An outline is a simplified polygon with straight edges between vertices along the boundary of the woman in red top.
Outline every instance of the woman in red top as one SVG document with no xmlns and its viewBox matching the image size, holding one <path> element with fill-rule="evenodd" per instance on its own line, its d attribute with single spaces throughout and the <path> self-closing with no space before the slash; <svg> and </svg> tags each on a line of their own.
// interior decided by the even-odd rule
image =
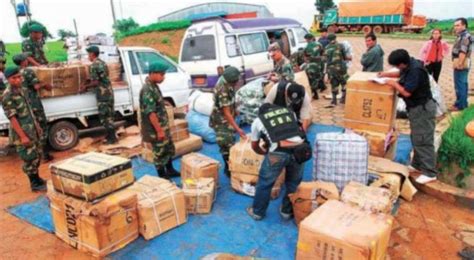
<svg viewBox="0 0 474 260">
<path fill-rule="evenodd" d="M 420 57 L 429 73 L 433 76 L 436 82 L 438 82 L 439 77 L 442 67 L 442 63 L 443 59 L 449 52 L 449 47 L 447 43 L 442 40 L 442 34 L 440 29 L 434 29 L 431 35 L 430 40 L 425 43 L 420 53 Z"/>
</svg>

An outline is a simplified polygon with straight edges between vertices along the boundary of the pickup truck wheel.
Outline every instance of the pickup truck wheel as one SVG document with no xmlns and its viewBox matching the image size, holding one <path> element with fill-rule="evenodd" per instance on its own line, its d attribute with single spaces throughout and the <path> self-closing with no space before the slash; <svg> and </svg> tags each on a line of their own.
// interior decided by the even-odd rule
<svg viewBox="0 0 474 260">
<path fill-rule="evenodd" d="M 79 139 L 79 135 L 77 127 L 73 123 L 66 121 L 59 121 L 52 126 L 49 131 L 49 142 L 52 148 L 59 151 L 64 151 L 70 149 L 76 145 Z"/>
<path fill-rule="evenodd" d="M 362 27 L 362 30 L 365 35 L 366 35 L 372 32 L 372 27 L 370 25 L 366 25 Z"/>
</svg>

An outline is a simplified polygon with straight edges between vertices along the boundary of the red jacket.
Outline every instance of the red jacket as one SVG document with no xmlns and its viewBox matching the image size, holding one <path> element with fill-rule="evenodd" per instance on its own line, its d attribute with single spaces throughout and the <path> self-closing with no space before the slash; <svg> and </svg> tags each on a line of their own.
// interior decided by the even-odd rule
<svg viewBox="0 0 474 260">
<path fill-rule="evenodd" d="M 435 45 L 434 44 L 433 40 L 428 40 L 423 46 L 420 52 L 420 59 L 425 65 L 428 61 L 428 59 L 430 52 L 431 48 Z M 445 55 L 449 54 L 449 45 L 445 42 L 441 40 L 440 42 L 441 46 L 441 51 L 438 52 L 438 56 L 436 60 L 437 61 L 442 61 Z"/>
</svg>

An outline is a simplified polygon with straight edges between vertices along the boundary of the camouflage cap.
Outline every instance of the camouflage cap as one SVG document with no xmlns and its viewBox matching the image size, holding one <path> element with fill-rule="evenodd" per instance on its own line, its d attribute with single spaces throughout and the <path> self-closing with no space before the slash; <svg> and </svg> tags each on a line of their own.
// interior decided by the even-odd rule
<svg viewBox="0 0 474 260">
<path fill-rule="evenodd" d="M 226 68 L 223 74 L 224 79 L 229 83 L 237 83 L 240 78 L 240 71 L 235 67 L 231 66 Z"/>
<path fill-rule="evenodd" d="M 275 42 L 271 44 L 270 45 L 268 48 L 269 53 L 270 52 L 274 51 L 281 50 L 280 45 L 279 46 L 278 42 Z"/>
<path fill-rule="evenodd" d="M 20 73 L 20 69 L 16 66 L 14 67 L 10 67 L 6 68 L 5 72 L 4 74 L 7 79 L 11 77 Z"/>
<path fill-rule="evenodd" d="M 94 53 L 98 55 L 100 52 L 100 50 L 98 46 L 94 45 L 90 46 L 85 50 L 89 53 Z"/>
<path fill-rule="evenodd" d="M 328 40 L 332 41 L 336 39 L 336 34 L 332 33 L 328 35 Z"/>
<path fill-rule="evenodd" d="M 160 61 L 156 62 L 154 62 L 149 65 L 149 73 L 156 73 L 165 72 L 169 69 L 169 65 L 167 63 Z"/>
<path fill-rule="evenodd" d="M 314 35 L 310 33 L 308 33 L 303 37 L 308 40 L 310 39 L 314 39 Z"/>
<path fill-rule="evenodd" d="M 17 65 L 19 65 L 30 56 L 29 53 L 19 53 L 21 54 L 17 54 L 12 57 L 13 62 Z"/>
<path fill-rule="evenodd" d="M 31 25 L 30 28 L 30 32 L 43 32 L 44 28 L 39 24 L 35 23 Z"/>
</svg>

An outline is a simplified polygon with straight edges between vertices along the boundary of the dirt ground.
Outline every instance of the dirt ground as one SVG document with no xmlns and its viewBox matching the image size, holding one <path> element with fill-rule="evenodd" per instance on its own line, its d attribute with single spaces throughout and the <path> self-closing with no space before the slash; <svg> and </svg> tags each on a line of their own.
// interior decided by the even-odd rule
<svg viewBox="0 0 474 260">
<path fill-rule="evenodd" d="M 182 38 L 184 37 L 185 29 L 170 31 L 159 32 L 155 32 L 138 35 L 127 37 L 120 41 L 119 46 L 145 46 L 153 48 L 158 50 L 162 53 L 168 56 L 176 58 L 179 57 L 179 53 L 181 45 Z"/>
<path fill-rule="evenodd" d="M 389 255 L 391 259 L 459 259 L 456 255 L 458 251 L 468 244 L 474 246 L 474 212 L 438 200 L 422 193 L 418 193 L 412 202 L 402 201 L 393 229 L 389 249 Z M 90 257 L 71 248 L 51 234 L 45 232 L 7 213 L 6 208 L 35 199 L 41 194 L 30 192 L 27 179 L 21 170 L 21 162 L 15 154 L 5 157 L 0 157 L 0 170 L 2 177 L 0 181 L 0 209 L 0 259 L 89 259 Z M 344 114 L 343 107 L 339 106 L 333 110 L 323 108 L 330 101 L 324 100 L 314 101 L 314 121 L 319 123 L 340 125 Z M 385 39 L 379 40 L 388 57 L 391 50 L 398 48 L 406 48 L 413 55 L 417 55 L 419 48 L 423 45 L 421 41 Z M 451 105 L 454 99 L 452 73 L 450 61 L 446 58 L 440 82 L 447 105 Z M 363 38 L 347 38 L 354 47 L 354 61 L 351 71 L 359 70 L 361 66 L 358 62 L 362 53 L 365 49 Z M 56 161 L 72 156 L 74 152 L 60 152 L 54 154 Z M 50 177 L 47 164 L 42 164 L 40 170 L 41 176 L 46 179 Z M 406 121 L 401 120 L 396 125 L 404 132 L 408 132 Z M 179 45 L 173 45 L 168 51 L 179 49 Z M 474 73 L 470 73 L 470 83 L 474 82 Z M 127 44 L 139 45 L 139 42 L 132 41 Z M 158 34 L 157 40 L 161 39 L 162 35 Z"/>
</svg>

